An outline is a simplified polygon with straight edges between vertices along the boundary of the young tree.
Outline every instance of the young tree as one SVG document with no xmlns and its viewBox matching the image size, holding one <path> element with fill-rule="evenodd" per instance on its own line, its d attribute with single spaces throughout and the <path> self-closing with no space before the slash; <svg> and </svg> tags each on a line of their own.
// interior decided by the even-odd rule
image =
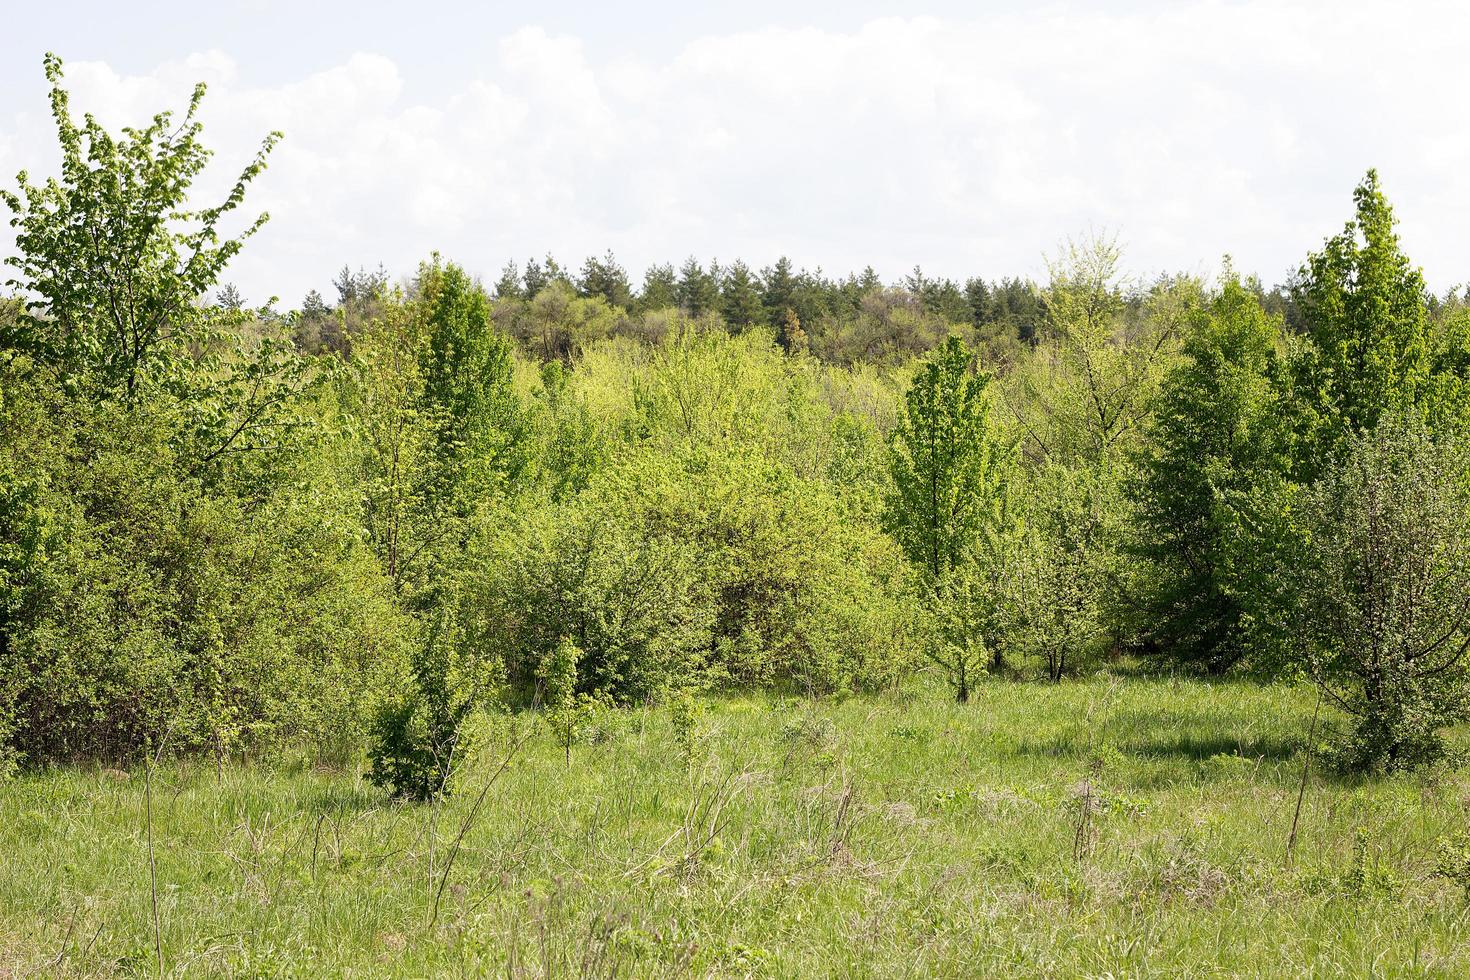
<svg viewBox="0 0 1470 980">
<path fill-rule="evenodd" d="M 434 456 L 431 427 L 423 417 L 422 335 L 414 310 L 401 294 L 390 295 L 383 315 L 369 325 L 353 346 L 344 399 L 346 409 L 355 420 L 361 455 L 359 476 L 367 535 L 385 572 L 400 595 L 415 580 L 435 531 L 424 496 Z"/>
<path fill-rule="evenodd" d="M 1129 552 L 1141 561 L 1134 579 L 1136 632 L 1157 653 L 1220 673 L 1240 661 L 1248 652 L 1247 614 L 1243 600 L 1246 572 L 1236 560 L 1242 538 L 1254 524 L 1250 510 L 1260 491 L 1287 479 L 1292 465 L 1279 359 L 1280 322 L 1268 317 L 1251 290 L 1229 274 L 1221 290 L 1206 307 L 1195 313 L 1182 349 L 1185 360 L 1166 376 L 1135 476 L 1127 484 L 1132 507 Z"/>
<path fill-rule="evenodd" d="M 371 722 L 368 781 L 389 790 L 400 798 L 424 803 L 450 794 L 455 772 L 472 754 L 474 746 L 473 729 L 467 724 L 475 712 L 486 709 L 496 702 L 502 677 L 498 661 L 474 655 L 464 629 L 455 616 L 452 603 L 445 603 L 429 617 L 413 652 L 406 684 L 394 689 Z"/>
<path fill-rule="evenodd" d="M 571 748 L 581 734 L 583 727 L 593 718 L 602 701 L 592 694 L 578 691 L 578 665 L 583 653 L 573 641 L 562 636 L 541 662 L 536 673 L 547 722 L 559 745 L 563 748 L 566 767 L 571 768 Z"/>
<path fill-rule="evenodd" d="M 1345 761 L 1357 768 L 1397 768 L 1425 762 L 1443 752 L 1442 730 L 1470 714 L 1470 673 L 1465 662 L 1470 642 L 1470 455 L 1459 440 L 1435 436 L 1415 414 L 1401 410 L 1382 416 L 1377 427 L 1349 440 L 1343 460 L 1303 495 L 1302 528 L 1297 550 L 1283 565 L 1286 592 L 1295 600 L 1292 635 L 1300 661 L 1330 701 L 1356 719 L 1356 726 L 1343 750 Z"/>
<path fill-rule="evenodd" d="M 433 431 L 437 464 L 428 485 L 451 510 L 460 514 L 495 491 L 497 484 L 515 480 L 524 466 L 519 436 L 521 427 L 519 404 L 513 388 L 510 342 L 494 329 L 489 299 L 482 287 L 457 264 L 443 262 L 437 254 L 420 268 L 417 285 L 424 327 L 419 353 L 424 415 Z"/>
<path fill-rule="evenodd" d="M 1340 234 L 1327 240 L 1322 251 L 1311 255 L 1301 270 L 1292 293 L 1311 344 L 1295 362 L 1297 393 L 1305 408 L 1316 416 L 1314 445 L 1304 454 L 1302 476 L 1310 480 L 1318 467 L 1357 434 L 1372 429 L 1384 412 L 1421 401 L 1430 367 L 1430 328 L 1423 277 L 1400 249 L 1392 208 L 1380 188 L 1376 171 L 1370 170 L 1354 193 L 1356 214 Z"/>
<path fill-rule="evenodd" d="M 1050 462 L 1031 474 L 1025 488 L 1024 525 L 1017 534 L 1010 583 L 1012 644 L 1038 658 L 1048 680 L 1059 682 L 1078 654 L 1088 649 L 1104 632 L 1098 540 L 1100 517 L 1092 501 L 1096 493 L 1087 473 Z"/>
<path fill-rule="evenodd" d="M 989 375 L 973 371 L 971 354 L 960 339 L 952 337 L 937 351 L 913 379 L 894 433 L 890 465 L 894 486 L 887 511 L 892 532 L 912 561 L 935 582 L 971 558 L 982 539 L 998 524 L 1006 452 L 990 423 Z"/>
<path fill-rule="evenodd" d="M 956 588 L 950 581 L 957 573 L 975 563 L 1001 523 L 1007 453 L 990 424 L 989 376 L 972 371 L 972 357 L 962 341 L 952 337 L 927 361 L 911 385 L 893 437 L 890 460 L 893 488 L 887 509 L 887 524 L 911 561 L 923 571 L 936 609 L 942 597 Z M 948 672 L 959 702 L 967 701 L 982 639 L 948 636 L 930 654 Z"/>
<path fill-rule="evenodd" d="M 243 202 L 247 186 L 263 169 L 280 133 L 267 134 L 254 158 L 242 171 L 221 203 L 204 209 L 188 207 L 187 194 L 212 155 L 200 142 L 201 125 L 196 117 L 206 89 L 197 85 L 181 123 L 167 110 L 156 115 L 148 126 L 113 137 L 88 113 L 79 127 L 72 117 L 60 59 L 49 53 L 44 60 L 52 111 L 62 150 L 61 177 L 33 186 L 24 170 L 17 176 L 23 196 L 0 190 L 0 197 L 15 216 L 17 255 L 7 260 L 20 274 L 10 284 L 38 297 L 28 307 L 19 339 L 35 359 L 70 377 L 83 373 L 105 390 L 117 391 L 129 402 L 135 400 L 141 379 L 196 335 L 205 314 L 194 303 L 214 287 L 224 267 L 268 218 L 262 213 L 235 238 L 221 238 L 220 223 Z"/>
</svg>

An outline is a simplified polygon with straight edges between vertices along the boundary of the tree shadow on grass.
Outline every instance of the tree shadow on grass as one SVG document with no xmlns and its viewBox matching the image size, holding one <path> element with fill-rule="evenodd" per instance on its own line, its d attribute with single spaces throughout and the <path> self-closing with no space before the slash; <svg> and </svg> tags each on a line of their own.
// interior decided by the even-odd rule
<svg viewBox="0 0 1470 980">
<path fill-rule="evenodd" d="M 1304 742 L 1305 733 L 1275 732 L 1235 732 L 1222 728 L 1211 732 L 1207 719 L 1126 711 L 1109 720 L 1106 732 L 1091 733 L 1081 726 L 1069 732 L 1059 732 L 1049 738 L 1022 741 L 1016 748 L 1016 754 L 1055 757 L 1090 755 L 1101 744 L 1110 745 L 1124 755 L 1146 760 L 1202 762 L 1216 756 L 1226 755 L 1267 762 L 1282 762 L 1298 756 Z"/>
<path fill-rule="evenodd" d="M 363 783 L 355 783 L 350 785 L 331 785 L 309 795 L 302 802 L 301 810 L 312 815 L 357 813 L 383 808 L 391 803 L 385 792 Z"/>
<path fill-rule="evenodd" d="M 1227 733 L 1212 735 L 1187 734 L 1164 734 L 1127 739 L 1119 747 L 1124 754 L 1157 759 L 1175 758 L 1202 761 L 1221 755 L 1232 755 L 1247 759 L 1274 762 L 1286 761 L 1296 756 L 1301 748 L 1300 741 L 1266 735 L 1231 736 Z"/>
</svg>

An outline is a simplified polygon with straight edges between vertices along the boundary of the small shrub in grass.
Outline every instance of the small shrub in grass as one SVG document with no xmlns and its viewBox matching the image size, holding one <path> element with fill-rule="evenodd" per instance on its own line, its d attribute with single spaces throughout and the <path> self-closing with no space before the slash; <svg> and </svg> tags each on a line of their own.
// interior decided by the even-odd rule
<svg viewBox="0 0 1470 980">
<path fill-rule="evenodd" d="M 1203 761 L 1201 765 L 1201 774 L 1205 779 L 1222 781 L 1246 779 L 1253 774 L 1257 766 L 1257 761 L 1243 756 L 1231 753 L 1216 753 Z"/>
<path fill-rule="evenodd" d="M 373 784 L 389 789 L 396 797 L 423 802 L 448 793 L 455 766 L 471 753 L 469 717 L 492 700 L 498 675 L 493 664 L 466 651 L 464 637 L 449 609 L 441 609 L 433 618 L 412 658 L 411 682 L 399 696 L 386 700 L 371 725 L 371 764 L 367 777 Z"/>
<path fill-rule="evenodd" d="M 563 749 L 567 766 L 570 767 L 572 745 L 588 732 L 589 726 L 599 711 L 606 706 L 605 699 L 598 696 L 577 691 L 578 664 L 583 652 L 569 639 L 564 636 L 538 666 L 538 679 L 541 689 L 546 721 L 558 743 Z"/>
<path fill-rule="evenodd" d="M 1470 834 L 1460 831 L 1451 836 L 1442 836 L 1436 840 L 1436 871 L 1440 876 L 1449 880 L 1463 889 L 1467 900 L 1470 900 Z"/>
<path fill-rule="evenodd" d="M 836 727 L 832 720 L 824 716 L 810 715 L 790 719 L 783 724 L 778 733 L 778 741 L 785 750 L 788 758 L 793 754 L 802 750 L 822 751 L 831 747 L 836 741 Z"/>
<path fill-rule="evenodd" d="M 1396 871 L 1383 855 L 1381 846 L 1371 840 L 1367 832 L 1360 828 L 1355 834 L 1353 859 L 1348 868 L 1340 878 L 1341 890 L 1354 897 L 1367 897 L 1373 895 L 1392 895 L 1399 891 L 1402 883 Z"/>
<path fill-rule="evenodd" d="M 670 699 L 670 715 L 676 741 L 684 758 L 687 769 L 692 770 L 697 762 L 701 760 L 705 750 L 705 734 L 703 730 L 704 706 L 686 687 L 674 693 Z"/>
<path fill-rule="evenodd" d="M 1311 871 L 1303 876 L 1303 887 L 1310 894 L 1334 895 L 1358 899 L 1398 894 L 1402 889 L 1403 883 L 1397 871 L 1384 855 L 1382 846 L 1361 826 L 1354 834 L 1353 854 L 1346 868 L 1336 873 L 1326 870 Z"/>
</svg>

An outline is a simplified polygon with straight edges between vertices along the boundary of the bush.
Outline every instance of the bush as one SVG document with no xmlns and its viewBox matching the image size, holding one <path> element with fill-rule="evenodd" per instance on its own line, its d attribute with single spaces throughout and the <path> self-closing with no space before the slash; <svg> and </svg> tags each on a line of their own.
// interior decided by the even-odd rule
<svg viewBox="0 0 1470 980">
<path fill-rule="evenodd" d="M 474 747 L 468 722 L 473 713 L 494 703 L 500 679 L 498 663 L 477 655 L 448 603 L 432 615 L 412 656 L 409 685 L 383 703 L 372 720 L 369 782 L 389 789 L 396 797 L 423 802 L 449 793 L 457 764 L 470 757 Z"/>
<path fill-rule="evenodd" d="M 564 504 L 538 507 L 513 530 L 491 541 L 478 587 L 479 617 L 504 653 L 514 679 L 529 686 L 541 661 L 566 636 L 582 651 L 577 671 L 580 691 L 605 691 L 625 700 L 651 697 L 691 672 L 704 671 L 717 680 L 742 684 L 790 683 L 815 692 L 892 684 L 909 665 L 920 623 L 909 595 L 908 572 L 896 547 L 882 534 L 842 519 L 840 504 L 824 486 L 765 460 L 692 452 L 675 455 L 658 452 L 633 453 L 600 473 L 585 492 Z"/>
<path fill-rule="evenodd" d="M 1293 600 L 1291 620 L 1299 660 L 1329 700 L 1356 720 L 1336 754 L 1350 769 L 1401 768 L 1428 762 L 1443 753 L 1443 729 L 1470 714 L 1465 657 L 1470 645 L 1470 462 L 1462 443 L 1445 435 L 1436 439 L 1417 417 L 1395 414 L 1386 417 L 1374 431 L 1353 438 L 1342 461 L 1303 495 L 1298 544 L 1285 563 L 1286 584 L 1280 592 Z"/>
<path fill-rule="evenodd" d="M 224 478 L 206 488 L 194 477 L 180 447 L 178 419 L 167 399 L 129 408 L 112 402 L 84 403 L 12 375 L 5 384 L 4 429 L 25 434 L 0 446 L 0 473 L 24 474 L 0 490 L 0 715 L 10 715 L 9 752 L 23 754 L 30 764 L 86 757 L 125 759 L 148 743 L 226 753 L 263 747 L 301 736 L 339 736 L 360 730 L 365 707 L 397 660 L 400 622 L 376 565 L 359 540 L 350 496 L 304 488 L 318 479 L 309 455 L 281 462 L 277 474 L 248 481 L 248 494 Z"/>
</svg>

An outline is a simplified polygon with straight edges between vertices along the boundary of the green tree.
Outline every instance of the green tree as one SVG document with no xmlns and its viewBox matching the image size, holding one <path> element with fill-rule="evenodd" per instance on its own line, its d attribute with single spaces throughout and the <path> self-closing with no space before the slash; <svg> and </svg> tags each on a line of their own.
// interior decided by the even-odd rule
<svg viewBox="0 0 1470 980">
<path fill-rule="evenodd" d="M 500 276 L 496 281 L 493 293 L 495 300 L 512 300 L 525 298 L 523 294 L 519 269 L 516 263 L 512 259 L 503 268 Z"/>
<path fill-rule="evenodd" d="M 456 769 L 471 757 L 474 747 L 473 729 L 468 723 L 475 712 L 484 710 L 496 702 L 501 677 L 498 662 L 475 655 L 466 630 L 455 615 L 454 602 L 444 602 L 428 619 L 410 659 L 407 685 L 400 682 L 380 706 L 371 724 L 368 781 L 390 790 L 397 797 L 423 803 L 450 794 Z"/>
<path fill-rule="evenodd" d="M 646 272 L 636 305 L 640 313 L 677 306 L 677 280 L 672 264 L 653 264 Z"/>
<path fill-rule="evenodd" d="M 1015 541 L 1010 587 L 1013 644 L 1038 661 L 1048 679 L 1059 682 L 1078 655 L 1089 649 L 1104 632 L 1103 590 L 1099 587 L 1100 569 L 1099 528 L 1102 518 L 1095 504 L 1096 489 L 1088 473 L 1049 462 L 1028 475 L 1023 512 L 1025 523 Z"/>
<path fill-rule="evenodd" d="M 582 653 L 575 643 L 563 636 L 538 666 L 537 678 L 546 719 L 558 743 L 563 747 L 567 768 L 571 763 L 571 749 L 585 726 L 595 715 L 602 703 L 598 697 L 578 690 L 578 666 Z"/>
<path fill-rule="evenodd" d="M 626 272 L 609 250 L 603 258 L 589 257 L 585 262 L 577 285 L 579 294 L 584 297 L 600 297 L 610 306 L 626 310 L 630 309 L 633 303 L 632 288 Z"/>
<path fill-rule="evenodd" d="M 969 560 L 986 535 L 996 527 L 1001 511 L 1002 481 L 1007 454 L 990 422 L 989 375 L 973 371 L 971 354 L 959 338 L 950 338 L 924 365 L 911 383 L 893 435 L 890 467 L 894 488 L 888 507 L 888 525 L 910 559 L 936 583 L 957 566 Z"/>
<path fill-rule="evenodd" d="M 721 292 L 720 308 L 727 327 L 736 333 L 767 322 L 756 280 L 743 262 L 738 260 L 725 270 L 720 286 Z"/>
<path fill-rule="evenodd" d="M 1431 365 L 1430 325 L 1424 279 L 1400 249 L 1393 211 L 1381 189 L 1376 171 L 1370 170 L 1354 193 L 1355 215 L 1341 233 L 1327 240 L 1322 251 L 1312 254 L 1300 271 L 1292 294 L 1311 343 L 1295 361 L 1297 390 L 1305 408 L 1317 416 L 1314 444 L 1303 454 L 1301 475 L 1309 481 L 1318 467 L 1355 435 L 1372 429 L 1384 412 L 1421 401 Z"/>
<path fill-rule="evenodd" d="M 414 310 L 401 294 L 393 294 L 380 317 L 371 323 L 353 346 L 349 372 L 344 377 L 342 400 L 346 411 L 356 422 L 359 468 L 356 477 L 363 500 L 363 523 L 384 571 L 400 594 L 413 582 L 431 553 L 427 549 L 440 530 L 432 520 L 426 497 L 434 459 L 433 427 L 424 417 L 422 331 Z"/>
<path fill-rule="evenodd" d="M 263 170 L 280 133 L 270 133 L 219 204 L 201 209 L 187 206 L 187 194 L 212 155 L 200 142 L 201 125 L 196 117 L 206 89 L 197 85 L 182 121 L 176 123 L 171 112 L 159 112 L 145 128 L 126 130 L 118 139 L 88 113 L 79 127 L 72 117 L 60 59 L 48 53 L 45 61 L 52 111 L 62 151 L 61 177 L 33 186 L 24 170 L 18 177 L 23 196 L 0 190 L 0 197 L 13 213 L 18 255 L 6 260 L 20 272 L 11 284 L 37 297 L 28 307 L 19 339 L 31 356 L 69 376 L 83 375 L 133 401 L 142 378 L 182 350 L 206 315 L 195 303 L 215 286 L 224 267 L 268 218 L 262 213 L 237 237 L 221 237 L 220 223 L 243 202 L 247 185 Z"/>
<path fill-rule="evenodd" d="M 1444 751 L 1443 730 L 1470 714 L 1470 541 L 1470 457 L 1457 439 L 1434 435 L 1414 412 L 1400 409 L 1381 417 L 1377 428 L 1351 438 L 1341 462 L 1301 496 L 1302 532 L 1281 567 L 1293 609 L 1289 633 L 1301 663 L 1329 700 L 1357 722 L 1340 749 L 1342 760 L 1356 769 L 1407 767 L 1430 760 Z"/>
<path fill-rule="evenodd" d="M 519 403 L 513 388 L 510 342 L 493 327 L 490 300 L 480 285 L 455 263 L 444 263 L 437 254 L 420 268 L 416 284 L 425 327 L 419 353 L 424 415 L 433 430 L 438 468 L 428 479 L 454 511 L 460 512 L 501 486 L 518 478 L 525 466 Z"/>
<path fill-rule="evenodd" d="M 962 588 L 953 582 L 985 557 L 1002 523 L 1008 454 L 990 421 L 989 376 L 972 371 L 972 356 L 961 340 L 951 337 L 914 377 L 892 438 L 890 462 L 893 490 L 887 506 L 887 525 L 912 562 L 924 572 L 933 606 L 943 620 L 953 609 L 974 609 L 976 605 L 968 576 Z M 959 701 L 967 701 L 977 662 L 983 662 L 985 638 L 947 630 L 942 641 L 932 645 L 929 656 L 946 669 Z M 960 618 L 973 622 L 975 617 L 967 613 Z"/>
<path fill-rule="evenodd" d="M 1220 673 L 1242 660 L 1251 649 L 1246 592 L 1252 588 L 1248 568 L 1236 560 L 1256 524 L 1255 503 L 1290 475 L 1292 450 L 1279 357 L 1280 323 L 1266 314 L 1252 291 L 1228 273 L 1222 288 L 1206 307 L 1196 312 L 1182 347 L 1184 360 L 1165 377 L 1136 473 L 1127 485 L 1133 507 L 1129 552 L 1140 561 L 1133 585 L 1137 600 L 1137 634 L 1157 653 Z"/>
<path fill-rule="evenodd" d="M 762 289 L 762 302 L 765 308 L 768 322 L 783 323 L 786 310 L 795 310 L 797 306 L 797 280 L 791 260 L 785 256 L 781 256 L 774 265 L 763 270 L 760 277 Z"/>
<path fill-rule="evenodd" d="M 717 310 L 719 306 L 719 289 L 718 278 L 715 272 L 705 270 L 695 258 L 690 256 L 681 267 L 675 290 L 675 297 L 679 306 L 690 316 L 697 317 L 708 311 Z"/>
</svg>

